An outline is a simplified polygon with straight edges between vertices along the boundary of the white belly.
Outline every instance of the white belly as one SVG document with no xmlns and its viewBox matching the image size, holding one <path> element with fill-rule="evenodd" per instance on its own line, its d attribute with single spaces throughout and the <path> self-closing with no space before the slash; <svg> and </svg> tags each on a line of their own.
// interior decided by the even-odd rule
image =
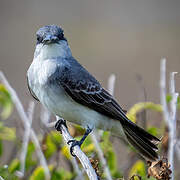
<svg viewBox="0 0 180 180">
<path fill-rule="evenodd" d="M 121 129 L 121 125 L 119 121 L 111 119 L 89 108 L 84 106 L 77 103 L 73 100 L 66 94 L 62 88 L 58 87 L 59 88 L 53 86 L 44 88 L 38 92 L 42 93 L 41 94 L 40 97 L 41 97 L 40 101 L 48 108 L 50 112 L 63 118 L 68 121 L 81 125 L 86 128 L 88 127 L 93 128 L 99 128 L 99 129 L 111 131 L 117 134 L 121 135 L 122 131 Z"/>
<path fill-rule="evenodd" d="M 34 61 L 28 71 L 28 77 L 30 86 L 33 91 L 42 104 L 52 113 L 61 117 L 68 121 L 81 125 L 85 127 L 89 126 L 89 128 L 98 128 L 103 130 L 107 130 L 111 131 L 117 135 L 122 135 L 122 128 L 120 122 L 116 120 L 111 119 L 89 108 L 78 103 L 77 103 L 73 100 L 67 95 L 62 87 L 53 84 L 49 84 L 47 81 L 49 76 L 54 72 L 56 68 L 56 64 L 54 64 L 52 60 L 50 61 L 47 60 L 42 62 L 34 60 Z"/>
</svg>

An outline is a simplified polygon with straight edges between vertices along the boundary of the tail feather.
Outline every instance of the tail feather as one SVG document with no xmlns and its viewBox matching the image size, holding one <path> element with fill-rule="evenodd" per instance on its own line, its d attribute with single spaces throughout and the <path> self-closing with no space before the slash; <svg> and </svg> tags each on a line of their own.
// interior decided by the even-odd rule
<svg viewBox="0 0 180 180">
<path fill-rule="evenodd" d="M 122 126 L 123 126 L 124 132 L 129 142 L 144 156 L 150 160 L 154 160 L 158 159 L 158 155 L 156 152 L 158 149 L 156 145 L 160 140 L 154 136 L 150 134 L 143 129 L 139 127 L 135 124 L 129 120 L 124 122 Z"/>
</svg>

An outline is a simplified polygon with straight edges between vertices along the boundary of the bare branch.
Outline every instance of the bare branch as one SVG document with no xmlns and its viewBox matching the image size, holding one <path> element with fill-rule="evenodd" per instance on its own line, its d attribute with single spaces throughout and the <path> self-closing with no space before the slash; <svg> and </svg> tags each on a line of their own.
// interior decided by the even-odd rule
<svg viewBox="0 0 180 180">
<path fill-rule="evenodd" d="M 88 158 L 81 150 L 79 146 L 75 146 L 73 149 L 73 152 L 80 161 L 90 180 L 98 180 L 98 179 L 97 175 L 90 162 Z M 66 144 L 67 144 L 68 141 L 73 139 L 71 135 L 69 133 L 67 129 L 63 124 L 61 128 L 63 138 Z M 62 119 L 60 117 L 56 116 L 56 119 L 58 120 Z"/>
<path fill-rule="evenodd" d="M 165 119 L 168 126 L 169 132 L 169 141 L 168 156 L 171 167 L 172 175 L 172 180 L 174 180 L 174 154 L 176 138 L 176 117 L 177 103 L 178 93 L 175 92 L 175 82 L 174 77 L 176 73 L 177 72 L 172 72 L 170 75 L 169 88 L 172 99 L 170 103 L 170 110 L 169 112 L 166 100 L 166 59 L 162 59 L 161 62 L 161 70 L 160 83 L 160 87 L 161 103 L 163 107 L 163 109 L 164 119 Z"/>
<path fill-rule="evenodd" d="M 84 180 L 83 174 L 81 170 L 80 170 L 76 159 L 74 158 L 73 157 L 71 161 L 73 166 L 73 167 L 77 175 L 78 176 L 74 179 L 78 180 L 80 179 L 83 180 Z"/>
<path fill-rule="evenodd" d="M 26 114 L 21 102 L 18 97 L 14 89 L 12 88 L 2 72 L 0 70 L 0 79 L 6 87 L 9 92 L 11 95 L 11 97 L 19 114 L 24 125 L 24 127 L 28 129 L 30 126 L 29 120 Z M 35 133 L 33 130 L 34 129 L 31 129 L 31 133 L 30 135 L 31 139 L 35 145 L 36 149 L 36 152 L 39 158 L 41 164 L 44 168 L 46 179 L 50 180 L 50 174 L 46 160 L 41 150 L 41 148 L 39 142 Z"/>
<path fill-rule="evenodd" d="M 177 103 L 178 93 L 175 92 L 175 82 L 174 77 L 176 73 L 177 72 L 172 72 L 170 75 L 170 93 L 172 97 L 172 99 L 170 103 L 171 112 L 170 113 L 170 118 L 171 118 L 169 122 L 169 148 L 168 153 L 169 161 L 171 165 L 172 175 L 172 179 L 174 179 L 174 155 L 176 135 L 176 117 Z"/>
<path fill-rule="evenodd" d="M 109 78 L 108 77 L 108 81 L 107 88 L 110 94 L 113 95 L 114 94 L 115 82 L 116 78 L 115 74 L 111 74 Z"/>
<path fill-rule="evenodd" d="M 25 163 L 27 151 L 28 144 L 30 135 L 32 122 L 34 111 L 34 109 L 35 105 L 33 101 L 32 100 L 29 104 L 28 112 L 29 122 L 30 126 L 25 126 L 23 141 L 22 148 L 21 156 L 20 157 L 21 167 L 20 171 L 17 172 L 17 173 L 19 177 L 23 177 L 25 172 Z"/>
<path fill-rule="evenodd" d="M 106 179 L 108 180 L 112 180 L 111 174 L 109 169 L 105 158 L 102 150 L 97 139 L 97 136 L 99 136 L 98 133 L 94 132 L 91 134 L 91 138 L 96 148 L 98 155 L 99 158 L 102 164 L 102 166 L 106 175 Z"/>
<path fill-rule="evenodd" d="M 167 124 L 169 124 L 169 115 L 168 108 L 166 100 L 166 59 L 162 59 L 161 61 L 160 70 L 160 100 L 163 107 L 164 112 L 163 110 L 163 112 L 164 118 Z"/>
</svg>

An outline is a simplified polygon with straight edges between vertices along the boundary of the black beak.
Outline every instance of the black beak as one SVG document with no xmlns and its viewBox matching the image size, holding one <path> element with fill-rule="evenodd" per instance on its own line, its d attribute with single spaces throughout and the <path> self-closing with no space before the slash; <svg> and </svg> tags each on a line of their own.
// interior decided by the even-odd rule
<svg viewBox="0 0 180 180">
<path fill-rule="evenodd" d="M 57 37 L 53 35 L 45 35 L 47 36 L 43 39 L 43 43 L 48 44 L 52 43 L 56 43 L 58 41 L 58 37 Z"/>
</svg>

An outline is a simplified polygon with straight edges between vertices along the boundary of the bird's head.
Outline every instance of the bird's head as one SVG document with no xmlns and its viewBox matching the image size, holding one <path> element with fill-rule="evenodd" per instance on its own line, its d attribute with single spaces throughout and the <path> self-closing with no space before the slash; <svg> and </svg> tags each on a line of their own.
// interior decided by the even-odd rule
<svg viewBox="0 0 180 180">
<path fill-rule="evenodd" d="M 46 44 L 59 43 L 61 41 L 67 41 L 65 37 L 64 36 L 64 32 L 62 28 L 55 25 L 46 25 L 48 26 L 44 26 L 39 29 L 36 33 L 37 39 L 37 44 L 42 44 L 40 43 Z"/>
<path fill-rule="evenodd" d="M 37 39 L 36 48 L 34 56 L 35 58 L 40 55 L 41 59 L 45 59 L 52 58 L 60 57 L 67 58 L 71 56 L 71 51 L 69 47 L 66 39 L 64 36 L 63 30 L 61 27 L 54 25 L 48 25 L 40 28 L 36 33 Z"/>
</svg>

